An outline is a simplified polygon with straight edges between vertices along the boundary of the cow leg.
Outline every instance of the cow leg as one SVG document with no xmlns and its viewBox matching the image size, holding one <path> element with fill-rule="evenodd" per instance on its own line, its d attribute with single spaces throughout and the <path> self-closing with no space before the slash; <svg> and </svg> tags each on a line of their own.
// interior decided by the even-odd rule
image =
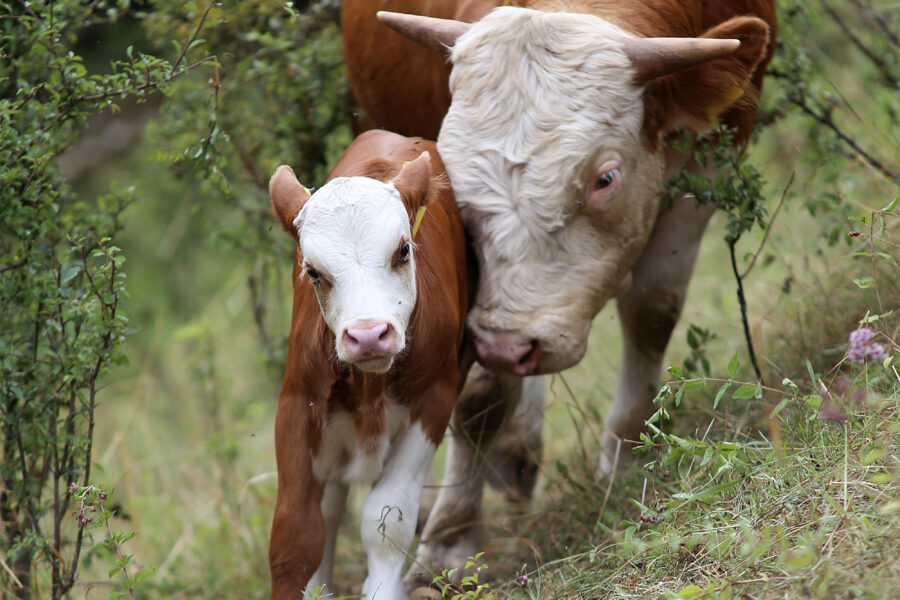
<svg viewBox="0 0 900 600">
<path fill-rule="evenodd" d="M 489 453 L 485 473 L 488 483 L 497 490 L 504 493 L 509 501 L 527 501 L 532 497 L 537 479 L 543 449 L 542 432 L 544 406 L 545 402 L 543 377 L 525 377 L 521 390 L 521 398 L 515 411 L 504 426 Z"/>
<path fill-rule="evenodd" d="M 363 508 L 361 522 L 361 535 L 368 559 L 368 574 L 362 589 L 362 599 L 367 600 L 405 600 L 407 596 L 403 579 L 403 566 L 415 533 L 416 521 L 422 487 L 437 446 L 424 433 L 421 423 L 415 422 L 392 447 L 381 476 L 367 497 Z"/>
<path fill-rule="evenodd" d="M 617 299 L 617 305 L 623 336 L 623 360 L 617 384 L 602 435 L 598 475 L 605 476 L 611 474 L 615 467 L 616 457 L 631 457 L 631 449 L 645 427 L 645 422 L 654 412 L 653 399 L 665 349 L 680 315 L 703 233 L 716 207 L 712 204 L 699 205 L 692 196 L 684 196 L 675 201 L 672 208 L 661 211 L 644 251 L 633 268 L 631 288 Z"/>
<path fill-rule="evenodd" d="M 334 558 L 336 541 L 339 525 L 345 510 L 348 486 L 339 480 L 332 480 L 325 484 L 322 500 L 320 505 L 324 520 L 326 533 L 322 560 L 318 568 L 311 578 L 307 585 L 307 590 L 312 590 L 317 586 L 324 586 L 323 592 L 334 592 L 333 581 Z M 311 596 L 306 595 L 305 599 L 310 600 Z"/>
<path fill-rule="evenodd" d="M 482 523 L 482 499 L 487 453 L 510 414 L 515 411 L 522 394 L 522 379 L 517 376 L 493 373 L 476 364 L 471 369 L 452 416 L 442 485 L 422 532 L 415 562 L 410 567 L 406 577 L 418 585 L 430 584 L 434 576 L 444 568 L 461 568 L 468 557 L 473 556 L 478 552 L 481 541 Z"/>
</svg>

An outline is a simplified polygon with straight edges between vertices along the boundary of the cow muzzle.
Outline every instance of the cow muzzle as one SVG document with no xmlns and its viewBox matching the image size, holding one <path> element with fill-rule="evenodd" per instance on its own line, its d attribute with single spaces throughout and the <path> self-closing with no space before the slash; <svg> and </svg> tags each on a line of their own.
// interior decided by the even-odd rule
<svg viewBox="0 0 900 600">
<path fill-rule="evenodd" d="M 384 321 L 368 321 L 346 328 L 342 335 L 342 341 L 344 360 L 352 363 L 364 371 L 377 372 L 384 372 L 389 368 L 394 356 L 400 349 L 398 345 L 399 341 L 397 331 L 391 323 Z"/>
<path fill-rule="evenodd" d="M 523 376 L 534 374 L 540 366 L 541 358 L 541 348 L 539 343 L 535 341 L 524 341 L 511 336 L 504 335 L 489 341 L 477 336 L 474 341 L 479 362 L 485 367 L 491 370 L 511 373 Z"/>
</svg>

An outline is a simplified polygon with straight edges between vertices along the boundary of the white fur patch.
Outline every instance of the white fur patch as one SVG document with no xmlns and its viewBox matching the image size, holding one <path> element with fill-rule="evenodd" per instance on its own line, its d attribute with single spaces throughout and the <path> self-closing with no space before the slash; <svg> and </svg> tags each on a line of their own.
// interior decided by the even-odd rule
<svg viewBox="0 0 900 600">
<path fill-rule="evenodd" d="M 556 371 L 575 363 L 583 355 L 591 319 L 607 301 L 638 256 L 649 234 L 657 211 L 663 156 L 648 151 L 641 143 L 642 88 L 631 83 L 634 72 L 619 40 L 628 34 L 597 17 L 582 14 L 548 13 L 513 7 L 496 8 L 455 43 L 450 85 L 453 98 L 437 143 L 451 181 L 463 221 L 474 240 L 481 270 L 478 293 L 468 325 L 485 340 L 503 332 L 517 332 L 525 341 L 536 340 L 541 344 L 544 371 Z M 619 165 L 622 180 L 614 193 L 600 206 L 582 207 L 597 167 L 611 160 Z"/>
<path fill-rule="evenodd" d="M 384 414 L 385 432 L 380 436 L 360 442 L 352 416 L 348 413 L 343 411 L 332 413 L 329 417 L 318 453 L 313 457 L 312 464 L 314 477 L 320 482 L 336 480 L 349 484 L 372 484 L 380 477 L 393 440 L 409 426 L 409 414 L 405 407 L 389 403 Z"/>
</svg>

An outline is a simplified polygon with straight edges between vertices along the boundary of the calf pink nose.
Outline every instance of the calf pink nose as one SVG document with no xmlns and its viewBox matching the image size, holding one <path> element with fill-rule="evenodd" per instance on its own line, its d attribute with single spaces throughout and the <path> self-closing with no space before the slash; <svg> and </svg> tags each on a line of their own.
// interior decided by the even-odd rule
<svg viewBox="0 0 900 600">
<path fill-rule="evenodd" d="M 376 322 L 359 327 L 349 328 L 344 332 L 343 339 L 348 359 L 352 361 L 370 360 L 385 357 L 390 355 L 396 340 L 396 332 L 391 324 L 384 322 Z"/>
<path fill-rule="evenodd" d="M 535 372 L 540 362 L 540 348 L 538 344 L 533 342 L 524 342 L 516 340 L 500 339 L 491 342 L 475 337 L 475 346 L 479 361 L 487 368 L 492 370 L 512 373 L 520 375 L 529 375 Z"/>
</svg>

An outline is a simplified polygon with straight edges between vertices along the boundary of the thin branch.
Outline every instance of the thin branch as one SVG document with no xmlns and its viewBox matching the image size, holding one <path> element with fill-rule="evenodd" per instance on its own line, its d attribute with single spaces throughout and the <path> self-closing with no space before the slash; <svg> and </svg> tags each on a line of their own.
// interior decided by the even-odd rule
<svg viewBox="0 0 900 600">
<path fill-rule="evenodd" d="M 753 268 L 761 252 L 767 241 L 776 218 L 785 203 L 787 193 L 791 186 L 795 176 L 795 172 L 792 172 L 791 176 L 783 191 L 781 198 L 777 207 L 769 221 L 768 225 L 765 230 L 763 238 L 754 254 L 750 263 L 740 275 L 741 279 L 745 278 Z"/>
<path fill-rule="evenodd" d="M 821 0 L 822 4 L 831 17 L 839 26 L 858 49 L 869 58 L 869 59 L 876 67 L 884 79 L 893 86 L 897 85 L 898 79 L 890 66 L 863 42 L 859 37 L 827 0 Z"/>
<path fill-rule="evenodd" d="M 215 4 L 215 0 L 210 2 L 202 16 L 196 28 L 188 41 L 183 45 L 181 52 L 172 67 L 173 71 L 180 65 L 191 45 L 197 38 L 209 13 Z"/>
<path fill-rule="evenodd" d="M 85 96 L 74 101 L 73 106 L 79 102 L 88 101 L 96 101 L 123 94 L 138 92 L 153 88 L 158 88 L 161 84 L 170 82 L 181 75 L 207 62 L 218 59 L 214 54 L 202 59 L 166 76 L 158 82 L 148 82 L 132 88 L 120 89 L 93 95 Z"/>
<path fill-rule="evenodd" d="M 900 173 L 887 166 L 881 161 L 873 156 L 863 148 L 859 144 L 855 139 L 841 129 L 828 113 L 818 113 L 806 103 L 805 99 L 800 98 L 796 98 L 792 100 L 794 104 L 809 116 L 830 129 L 843 141 L 848 145 L 871 166 L 883 174 L 887 178 L 895 180 L 900 180 Z"/>
<path fill-rule="evenodd" d="M 743 279 L 738 270 L 736 258 L 735 247 L 737 243 L 737 239 L 729 242 L 729 246 L 732 268 L 737 284 L 737 293 L 740 307 L 742 323 L 745 337 L 752 365 L 760 382 L 764 382 L 756 357 L 747 315 L 747 305 L 743 285 Z"/>
<path fill-rule="evenodd" d="M 860 0 L 851 0 L 864 14 L 877 24 L 892 43 L 900 48 L 900 37 L 892 28 L 886 19 L 868 5 Z"/>
</svg>

